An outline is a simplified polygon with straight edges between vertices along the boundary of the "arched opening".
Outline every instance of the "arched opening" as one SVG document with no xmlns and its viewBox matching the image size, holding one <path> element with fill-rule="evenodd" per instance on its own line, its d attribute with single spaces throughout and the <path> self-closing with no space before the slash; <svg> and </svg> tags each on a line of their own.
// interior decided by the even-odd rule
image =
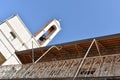
<svg viewBox="0 0 120 80">
<path fill-rule="evenodd" d="M 57 26 L 53 25 L 40 37 L 38 42 L 41 44 L 45 43 L 43 42 L 45 41 L 55 32 L 56 28 L 56 27 Z"/>
</svg>

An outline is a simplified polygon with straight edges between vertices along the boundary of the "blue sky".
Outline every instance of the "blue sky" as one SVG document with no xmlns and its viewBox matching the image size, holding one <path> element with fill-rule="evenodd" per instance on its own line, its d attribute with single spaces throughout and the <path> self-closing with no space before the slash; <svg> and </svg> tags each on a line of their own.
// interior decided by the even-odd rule
<svg viewBox="0 0 120 80">
<path fill-rule="evenodd" d="M 25 24 L 32 33 L 33 34 L 43 27 L 47 22 L 55 18 L 61 20 L 61 25 L 62 29 L 55 38 L 51 41 L 49 45 L 53 44 L 57 44 L 61 43 L 74 41 L 84 39 L 101 36 L 113 34 L 120 33 L 120 0 L 0 0 L 0 20 L 1 22 L 13 15 L 16 14 L 18 14 L 22 19 Z"/>
</svg>

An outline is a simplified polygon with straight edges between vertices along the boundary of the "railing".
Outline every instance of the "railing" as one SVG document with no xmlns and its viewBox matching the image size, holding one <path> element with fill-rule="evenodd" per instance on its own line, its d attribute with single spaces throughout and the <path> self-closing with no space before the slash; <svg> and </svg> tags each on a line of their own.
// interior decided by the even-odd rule
<svg viewBox="0 0 120 80">
<path fill-rule="evenodd" d="M 76 72 L 78 67 L 82 60 L 82 58 L 79 58 L 77 59 L 62 60 L 58 61 L 45 62 L 41 62 L 34 64 L 36 63 L 32 64 L 22 65 L 1 66 L 0 69 L 0 79 L 4 79 L 4 78 L 8 79 L 9 77 L 9 79 L 16 78 L 59 78 L 74 77 L 74 75 Z M 116 76 L 120 76 L 120 54 L 116 54 L 112 55 L 105 55 L 100 57 L 100 56 L 91 57 L 87 57 L 84 62 L 79 71 L 77 77 L 76 75 L 76 79 L 78 77 L 103 77 Z M 102 63 L 101 60 L 101 59 L 103 59 Z"/>
</svg>

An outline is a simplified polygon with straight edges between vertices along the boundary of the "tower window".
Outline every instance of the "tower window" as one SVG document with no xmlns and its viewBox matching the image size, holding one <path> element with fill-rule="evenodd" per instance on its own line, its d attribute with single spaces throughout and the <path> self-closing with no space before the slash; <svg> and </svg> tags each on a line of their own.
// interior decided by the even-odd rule
<svg viewBox="0 0 120 80">
<path fill-rule="evenodd" d="M 10 40 L 11 41 L 15 39 L 16 37 L 15 33 L 11 32 L 8 34 L 9 41 Z"/>
<path fill-rule="evenodd" d="M 55 31 L 56 29 L 55 25 L 53 25 L 53 27 L 52 25 L 48 31 L 49 34 Z"/>
<path fill-rule="evenodd" d="M 12 32 L 9 33 L 11 34 L 13 38 L 16 38 L 16 35 Z"/>
</svg>

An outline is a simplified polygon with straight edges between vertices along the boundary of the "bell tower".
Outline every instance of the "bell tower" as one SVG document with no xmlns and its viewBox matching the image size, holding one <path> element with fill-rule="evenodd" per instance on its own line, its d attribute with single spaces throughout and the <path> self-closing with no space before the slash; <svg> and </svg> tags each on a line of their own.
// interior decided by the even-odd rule
<svg viewBox="0 0 120 80">
<path fill-rule="evenodd" d="M 36 33 L 35 34 L 34 36 L 35 38 L 39 43 L 41 48 L 42 47 L 43 47 L 47 45 L 55 36 L 61 29 L 60 24 L 58 20 L 55 19 L 51 21 L 47 24 L 46 25 L 46 26 L 42 28 L 43 29 L 38 32 Z"/>
</svg>

